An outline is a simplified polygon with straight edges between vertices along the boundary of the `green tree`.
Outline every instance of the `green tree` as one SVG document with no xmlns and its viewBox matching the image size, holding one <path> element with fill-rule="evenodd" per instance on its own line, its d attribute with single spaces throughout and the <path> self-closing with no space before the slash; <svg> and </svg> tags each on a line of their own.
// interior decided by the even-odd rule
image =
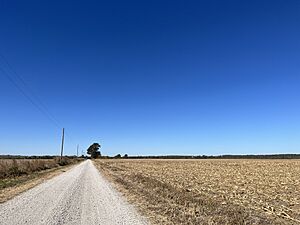
<svg viewBox="0 0 300 225">
<path fill-rule="evenodd" d="M 87 150 L 87 154 L 91 155 L 91 158 L 97 158 L 101 156 L 101 152 L 99 150 L 101 147 L 102 146 L 98 143 L 93 143 Z"/>
</svg>

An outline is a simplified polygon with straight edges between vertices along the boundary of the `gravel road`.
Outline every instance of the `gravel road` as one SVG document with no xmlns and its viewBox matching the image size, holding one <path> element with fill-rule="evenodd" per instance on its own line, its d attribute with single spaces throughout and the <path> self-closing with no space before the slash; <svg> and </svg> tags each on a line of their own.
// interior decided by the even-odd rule
<svg viewBox="0 0 300 225">
<path fill-rule="evenodd" d="M 79 224 L 90 225 L 97 224 L 101 225 L 128 224 L 148 224 L 148 222 L 138 214 L 132 206 L 112 187 L 108 181 L 103 178 L 89 159 L 68 171 L 52 179 L 47 181 L 3 204 L 0 204 L 0 225 L 16 225 L 23 224 L 36 225 L 49 224 L 53 225 L 66 224 Z"/>
</svg>

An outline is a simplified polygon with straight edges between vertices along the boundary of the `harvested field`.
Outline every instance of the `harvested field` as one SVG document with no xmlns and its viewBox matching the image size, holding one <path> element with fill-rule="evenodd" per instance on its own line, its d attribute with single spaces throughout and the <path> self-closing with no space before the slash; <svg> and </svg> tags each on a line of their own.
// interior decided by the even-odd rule
<svg viewBox="0 0 300 225">
<path fill-rule="evenodd" d="M 300 160 L 213 160 L 96 160 L 96 164 L 100 171 L 109 179 L 115 183 L 116 187 L 126 195 L 130 202 L 134 203 L 154 224 L 300 224 Z"/>
</svg>

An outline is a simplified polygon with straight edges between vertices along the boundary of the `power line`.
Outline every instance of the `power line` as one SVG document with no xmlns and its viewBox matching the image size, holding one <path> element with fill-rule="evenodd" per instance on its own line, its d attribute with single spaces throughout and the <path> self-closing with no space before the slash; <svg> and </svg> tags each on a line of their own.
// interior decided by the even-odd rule
<svg viewBox="0 0 300 225">
<path fill-rule="evenodd" d="M 34 101 L 15 81 L 4 69 L 0 67 L 0 69 L 5 75 L 8 79 L 25 98 L 39 111 L 46 117 L 56 126 L 59 128 L 61 128 L 60 124 L 50 116 L 49 116 L 47 112 Z"/>
<path fill-rule="evenodd" d="M 21 76 L 14 70 L 12 66 L 5 57 L 5 56 L 0 53 L 0 55 L 8 67 L 8 68 L 23 85 L 27 91 L 28 93 L 23 89 L 21 87 L 16 81 L 16 79 L 13 79 L 8 72 L 7 75 L 7 76 L 14 86 L 16 86 L 19 91 L 24 95 L 23 93 L 28 96 L 27 99 L 30 98 L 30 102 L 34 102 L 34 105 L 39 105 L 37 106 L 43 110 L 47 115 L 48 118 L 49 116 L 51 120 L 55 122 L 55 124 L 60 126 L 60 128 L 63 127 L 57 119 L 52 115 L 48 109 L 48 108 L 43 102 L 34 92 L 27 84 Z"/>
<path fill-rule="evenodd" d="M 27 100 L 55 126 L 60 129 L 63 127 L 59 121 L 53 116 L 48 109 L 48 108 L 43 102 L 34 92 L 27 84 L 21 76 L 14 70 L 12 66 L 4 56 L 4 55 L 0 53 L 1 58 L 2 58 L 6 65 L 4 68 L 0 67 L 0 71 L 4 72 L 3 73 L 12 84 Z M 67 133 L 65 133 L 65 137 L 66 135 L 73 143 L 72 139 L 75 140 Z"/>
</svg>

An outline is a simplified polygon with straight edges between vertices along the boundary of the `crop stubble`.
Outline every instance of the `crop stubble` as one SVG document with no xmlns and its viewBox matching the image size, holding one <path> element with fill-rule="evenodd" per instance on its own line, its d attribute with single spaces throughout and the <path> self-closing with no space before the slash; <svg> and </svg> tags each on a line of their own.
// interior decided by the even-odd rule
<svg viewBox="0 0 300 225">
<path fill-rule="evenodd" d="M 145 215 L 149 217 L 153 224 L 275 224 L 300 224 L 300 160 L 209 160 L 97 160 L 96 165 L 106 176 L 116 184 L 118 189 L 124 193 L 132 203 L 136 204 Z"/>
</svg>

